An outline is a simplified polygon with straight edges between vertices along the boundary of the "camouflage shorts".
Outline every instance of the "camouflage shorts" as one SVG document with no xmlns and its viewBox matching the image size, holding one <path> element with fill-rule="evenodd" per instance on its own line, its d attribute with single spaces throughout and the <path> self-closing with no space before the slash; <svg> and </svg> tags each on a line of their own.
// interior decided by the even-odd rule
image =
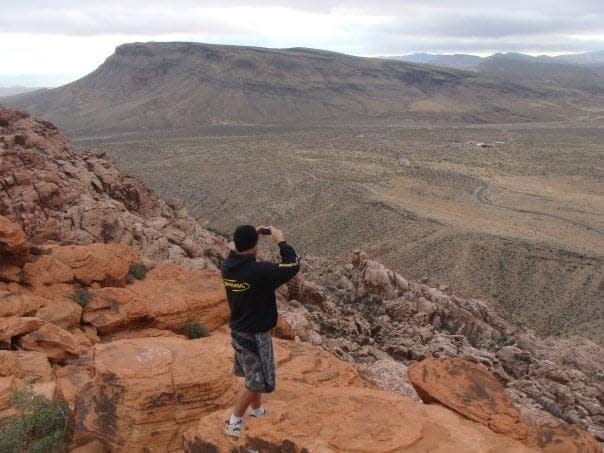
<svg viewBox="0 0 604 453">
<path fill-rule="evenodd" d="M 231 331 L 232 343 L 235 352 L 234 357 L 234 375 L 245 378 L 245 387 L 252 392 L 265 393 L 273 392 L 275 388 L 275 369 L 271 333 L 271 331 L 253 334 L 235 331 Z"/>
</svg>

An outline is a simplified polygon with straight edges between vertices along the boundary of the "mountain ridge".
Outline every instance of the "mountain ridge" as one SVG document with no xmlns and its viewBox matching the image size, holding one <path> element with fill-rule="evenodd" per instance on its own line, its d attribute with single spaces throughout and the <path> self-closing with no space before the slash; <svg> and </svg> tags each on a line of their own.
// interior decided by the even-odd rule
<svg viewBox="0 0 604 453">
<path fill-rule="evenodd" d="M 604 50 L 575 54 L 569 54 L 554 56 L 540 55 L 536 56 L 515 52 L 497 52 L 485 57 L 481 57 L 476 55 L 459 53 L 449 54 L 416 53 L 398 56 L 381 57 L 404 61 L 428 64 L 447 67 L 471 69 L 476 70 L 479 64 L 484 61 L 494 57 L 500 57 L 521 60 L 529 62 L 556 63 L 583 66 L 604 66 Z"/>
</svg>

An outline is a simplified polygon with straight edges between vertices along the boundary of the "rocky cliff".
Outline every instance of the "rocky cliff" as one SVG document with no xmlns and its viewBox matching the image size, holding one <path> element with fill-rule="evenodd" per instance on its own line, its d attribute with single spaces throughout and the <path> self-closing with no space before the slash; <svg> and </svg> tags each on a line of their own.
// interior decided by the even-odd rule
<svg viewBox="0 0 604 453">
<path fill-rule="evenodd" d="M 584 339 L 540 339 L 528 332 L 516 332 L 487 303 L 450 296 L 446 290 L 408 281 L 358 251 L 347 258 L 330 260 L 305 257 L 303 276 L 278 292 L 281 315 L 275 334 L 279 387 L 270 398 L 271 417 L 250 423 L 239 443 L 227 440 L 222 434 L 223 421 L 233 403 L 238 383 L 231 373 L 231 351 L 225 322 L 229 313 L 218 269 L 227 247 L 223 239 L 203 229 L 178 202 L 164 203 L 135 179 L 122 175 L 105 157 L 89 151 L 76 152 L 56 127 L 18 111 L 0 110 L 0 421 L 21 413 L 10 398 L 11 392 L 25 387 L 52 400 L 64 401 L 74 421 L 70 448 L 75 451 L 300 452 L 458 451 L 477 452 L 597 452 L 604 422 L 604 356 L 602 348 Z M 184 334 L 188 323 L 204 326 L 209 336 L 191 341 Z"/>
</svg>

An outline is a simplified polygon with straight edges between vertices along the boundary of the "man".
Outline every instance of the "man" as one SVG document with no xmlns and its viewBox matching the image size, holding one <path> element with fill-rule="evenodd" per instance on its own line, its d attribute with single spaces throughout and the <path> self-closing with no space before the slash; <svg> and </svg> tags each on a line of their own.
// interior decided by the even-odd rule
<svg viewBox="0 0 604 453">
<path fill-rule="evenodd" d="M 254 227 L 250 225 L 241 225 L 235 230 L 233 239 L 236 251 L 231 251 L 222 266 L 222 274 L 230 310 L 230 324 L 234 357 L 234 375 L 245 378 L 245 388 L 236 404 L 230 419 L 226 423 L 226 435 L 238 438 L 243 427 L 243 417 L 248 407 L 252 407 L 251 416 L 258 417 L 266 415 L 268 411 L 262 406 L 261 393 L 272 393 L 275 388 L 275 370 L 271 335 L 271 331 L 276 325 L 278 315 L 274 290 L 295 276 L 299 270 L 299 260 L 293 248 L 285 242 L 283 232 L 275 227 Z M 272 240 L 278 244 L 282 260 L 280 264 L 256 260 L 259 233 L 271 236 Z"/>
</svg>

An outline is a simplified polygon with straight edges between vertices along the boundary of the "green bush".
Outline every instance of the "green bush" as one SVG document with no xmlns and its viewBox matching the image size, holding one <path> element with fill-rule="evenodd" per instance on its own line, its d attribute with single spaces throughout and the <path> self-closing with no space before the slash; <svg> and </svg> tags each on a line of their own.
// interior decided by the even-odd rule
<svg viewBox="0 0 604 453">
<path fill-rule="evenodd" d="M 134 263 L 130 265 L 129 270 L 129 275 L 138 280 L 144 279 L 148 271 L 149 270 L 147 266 L 142 263 Z"/>
<path fill-rule="evenodd" d="M 0 426 L 0 451 L 4 453 L 58 453 L 66 451 L 72 435 L 72 420 L 67 406 L 62 402 L 52 401 L 43 396 L 34 394 L 31 390 L 14 392 L 11 396 L 12 404 L 23 414 L 19 416 L 14 416 L 4 420 Z"/>
<path fill-rule="evenodd" d="M 85 307 L 92 298 L 92 297 L 86 288 L 79 288 L 71 295 L 71 299 L 80 306 Z"/>
<path fill-rule="evenodd" d="M 187 320 L 183 326 L 182 331 L 185 336 L 189 339 L 196 339 L 209 336 L 207 328 L 198 322 L 191 320 Z"/>
</svg>

